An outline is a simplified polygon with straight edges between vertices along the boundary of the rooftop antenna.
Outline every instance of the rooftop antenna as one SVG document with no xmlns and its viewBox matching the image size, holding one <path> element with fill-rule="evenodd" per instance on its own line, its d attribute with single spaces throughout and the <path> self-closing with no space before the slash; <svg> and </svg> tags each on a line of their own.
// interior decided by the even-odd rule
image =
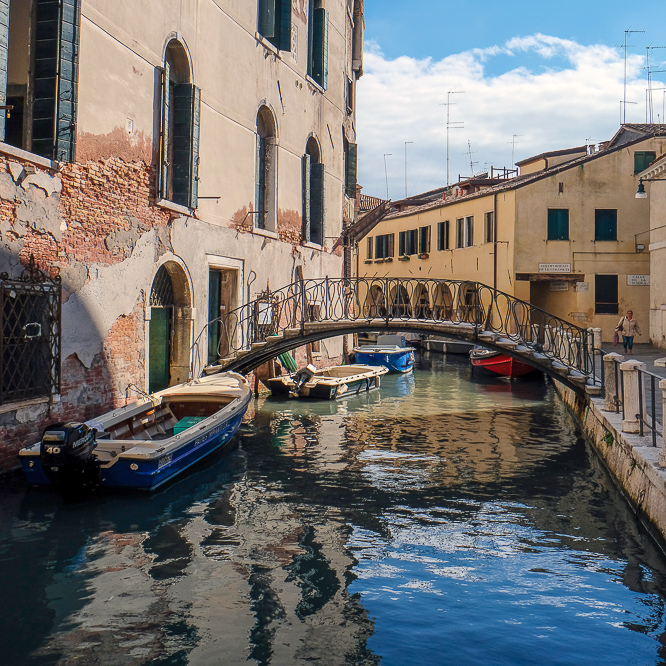
<svg viewBox="0 0 666 666">
<path fill-rule="evenodd" d="M 666 48 L 663 46 L 654 46 L 650 45 L 646 47 L 646 66 L 648 82 L 648 87 L 646 93 L 646 122 L 653 123 L 654 117 L 653 104 L 652 73 L 663 73 L 665 70 L 651 70 L 649 60 L 650 50 Z"/>
<path fill-rule="evenodd" d="M 635 102 L 631 102 L 620 100 L 620 124 L 623 124 L 623 108 L 626 114 L 626 105 L 628 104 L 632 104 L 636 105 L 639 103 Z"/>
<path fill-rule="evenodd" d="M 468 150 L 466 154 L 469 156 L 470 172 L 470 176 L 474 178 L 474 165 L 479 163 L 473 161 L 472 156 L 474 154 L 476 154 L 476 151 L 472 151 L 471 146 L 471 142 L 468 138 Z"/>
<path fill-rule="evenodd" d="M 644 33 L 646 31 L 640 30 L 631 30 L 631 26 L 624 31 L 624 80 L 622 108 L 621 120 L 621 124 L 626 123 L 626 104 L 628 103 L 626 98 L 627 78 L 627 48 L 634 45 L 627 45 L 627 36 L 630 34 Z"/>
<path fill-rule="evenodd" d="M 407 190 L 407 145 L 409 144 L 413 144 L 413 142 L 411 141 L 406 141 L 405 144 L 405 197 L 406 199 L 408 195 Z"/>
<path fill-rule="evenodd" d="M 446 183 L 447 189 L 450 185 L 449 152 L 449 132 L 450 128 L 457 129 L 462 129 L 464 124 L 462 121 L 450 122 L 450 106 L 455 103 L 450 103 L 450 96 L 454 94 L 464 94 L 466 91 L 447 91 L 447 102 L 441 105 L 447 106 L 446 138 Z"/>
<path fill-rule="evenodd" d="M 511 142 L 507 142 L 512 145 L 512 156 L 511 163 L 512 167 L 515 166 L 514 160 L 515 154 L 515 150 L 516 138 L 524 136 L 525 135 L 522 135 L 514 134 Z"/>
<path fill-rule="evenodd" d="M 384 154 L 385 173 L 386 183 L 386 199 L 389 200 L 389 187 L 388 182 L 387 167 L 386 158 L 387 156 L 391 156 L 393 154 Z"/>
</svg>

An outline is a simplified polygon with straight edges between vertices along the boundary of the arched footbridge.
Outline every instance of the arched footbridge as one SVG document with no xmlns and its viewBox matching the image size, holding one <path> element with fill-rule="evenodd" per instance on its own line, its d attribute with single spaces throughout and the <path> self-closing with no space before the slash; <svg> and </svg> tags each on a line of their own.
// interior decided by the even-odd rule
<svg viewBox="0 0 666 666">
<path fill-rule="evenodd" d="M 372 331 L 405 332 L 443 336 L 472 342 L 507 354 L 544 372 L 578 392 L 598 392 L 601 387 L 600 373 L 596 366 L 593 333 L 526 302 L 478 282 L 405 278 L 323 278 L 296 282 L 276 291 L 265 291 L 254 300 L 208 323 L 195 344 L 195 351 L 208 341 L 208 331 L 217 326 L 215 338 L 219 340 L 217 362 L 203 369 L 206 374 L 227 370 L 247 373 L 283 353 L 309 343 L 340 335 Z"/>
</svg>

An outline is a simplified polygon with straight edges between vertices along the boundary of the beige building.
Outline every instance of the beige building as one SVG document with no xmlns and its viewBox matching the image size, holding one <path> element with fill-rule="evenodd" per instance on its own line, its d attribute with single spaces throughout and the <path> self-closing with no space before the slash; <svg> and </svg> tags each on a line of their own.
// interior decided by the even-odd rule
<svg viewBox="0 0 666 666">
<path fill-rule="evenodd" d="M 533 304 L 582 327 L 601 327 L 604 341 L 610 341 L 620 315 L 631 308 L 644 329 L 637 342 L 648 341 L 650 258 L 648 238 L 649 220 L 646 203 L 635 198 L 639 173 L 665 150 L 666 132 L 661 125 L 623 125 L 615 136 L 596 150 L 584 147 L 547 153 L 519 162 L 520 173 L 517 177 L 475 178 L 458 184 L 448 193 L 431 192 L 418 205 L 398 206 L 358 241 L 357 270 L 359 276 L 431 278 L 478 281 Z"/>
<path fill-rule="evenodd" d="M 207 322 L 300 277 L 341 276 L 343 269 L 342 249 L 332 249 L 344 226 L 353 221 L 356 190 L 355 86 L 363 71 L 363 0 L 65 0 L 0 0 L 0 75 L 0 131 L 0 272 L 17 279 L 33 257 L 31 279 L 50 284 L 48 318 L 34 322 L 29 297 L 22 300 L 13 324 L 3 332 L 6 355 L 0 375 L 1 436 L 12 461 L 16 447 L 51 419 L 88 417 L 125 399 L 128 384 L 151 390 L 179 382 L 226 352 L 226 333 L 219 324 L 206 328 Z M 321 346 L 320 361 L 343 353 L 340 339 Z M 30 332 L 12 347 L 11 332 L 25 330 Z M 40 358 L 39 372 L 24 370 Z"/>
</svg>

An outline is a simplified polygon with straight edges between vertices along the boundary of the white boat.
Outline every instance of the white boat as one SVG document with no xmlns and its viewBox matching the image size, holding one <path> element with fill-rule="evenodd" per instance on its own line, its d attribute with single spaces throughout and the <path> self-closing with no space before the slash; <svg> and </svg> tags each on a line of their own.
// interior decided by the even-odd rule
<svg viewBox="0 0 666 666">
<path fill-rule="evenodd" d="M 314 366 L 310 365 L 292 374 L 273 378 L 268 380 L 268 385 L 274 395 L 299 398 L 335 399 L 373 390 L 380 387 L 380 377 L 388 372 L 387 368 L 379 366 L 360 365 L 356 364 L 330 367 L 317 370 Z"/>
<path fill-rule="evenodd" d="M 210 453 L 227 445 L 239 427 L 251 399 L 251 389 L 243 376 L 232 372 L 223 372 L 178 385 L 150 395 L 144 394 L 139 400 L 83 423 L 75 422 L 52 424 L 46 428 L 41 441 L 18 452 L 27 481 L 36 485 L 52 484 L 64 495 L 78 496 L 98 486 L 131 488 L 152 490 L 167 482 Z"/>
</svg>

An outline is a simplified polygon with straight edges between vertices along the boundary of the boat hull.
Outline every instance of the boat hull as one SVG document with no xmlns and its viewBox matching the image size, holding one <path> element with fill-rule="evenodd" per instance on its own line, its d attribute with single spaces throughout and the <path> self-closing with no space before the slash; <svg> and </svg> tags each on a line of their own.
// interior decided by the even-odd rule
<svg viewBox="0 0 666 666">
<path fill-rule="evenodd" d="M 170 438 L 159 441 L 150 449 L 139 441 L 127 441 L 127 450 L 107 460 L 100 457 L 101 487 L 123 488 L 152 491 L 182 474 L 187 469 L 215 451 L 231 448 L 234 436 L 240 426 L 251 399 L 251 392 L 248 388 L 234 404 L 196 426 L 186 429 Z M 45 472 L 40 459 L 41 442 L 21 450 L 19 455 L 23 472 L 30 485 L 50 485 L 50 481 Z M 100 450 L 105 447 L 105 439 L 99 439 L 97 445 Z M 95 428 L 104 417 L 88 422 Z"/>
<path fill-rule="evenodd" d="M 482 368 L 498 375 L 514 378 L 523 376 L 531 373 L 535 371 L 533 367 L 515 359 L 508 355 L 499 352 L 478 354 L 470 352 L 470 361 L 472 366 Z"/>
<path fill-rule="evenodd" d="M 374 366 L 383 366 L 387 368 L 390 373 L 402 373 L 409 372 L 413 369 L 414 363 L 414 356 L 412 348 L 403 348 L 396 351 L 383 350 L 379 348 L 375 351 L 364 350 L 360 348 L 354 349 L 356 363 Z"/>
</svg>

